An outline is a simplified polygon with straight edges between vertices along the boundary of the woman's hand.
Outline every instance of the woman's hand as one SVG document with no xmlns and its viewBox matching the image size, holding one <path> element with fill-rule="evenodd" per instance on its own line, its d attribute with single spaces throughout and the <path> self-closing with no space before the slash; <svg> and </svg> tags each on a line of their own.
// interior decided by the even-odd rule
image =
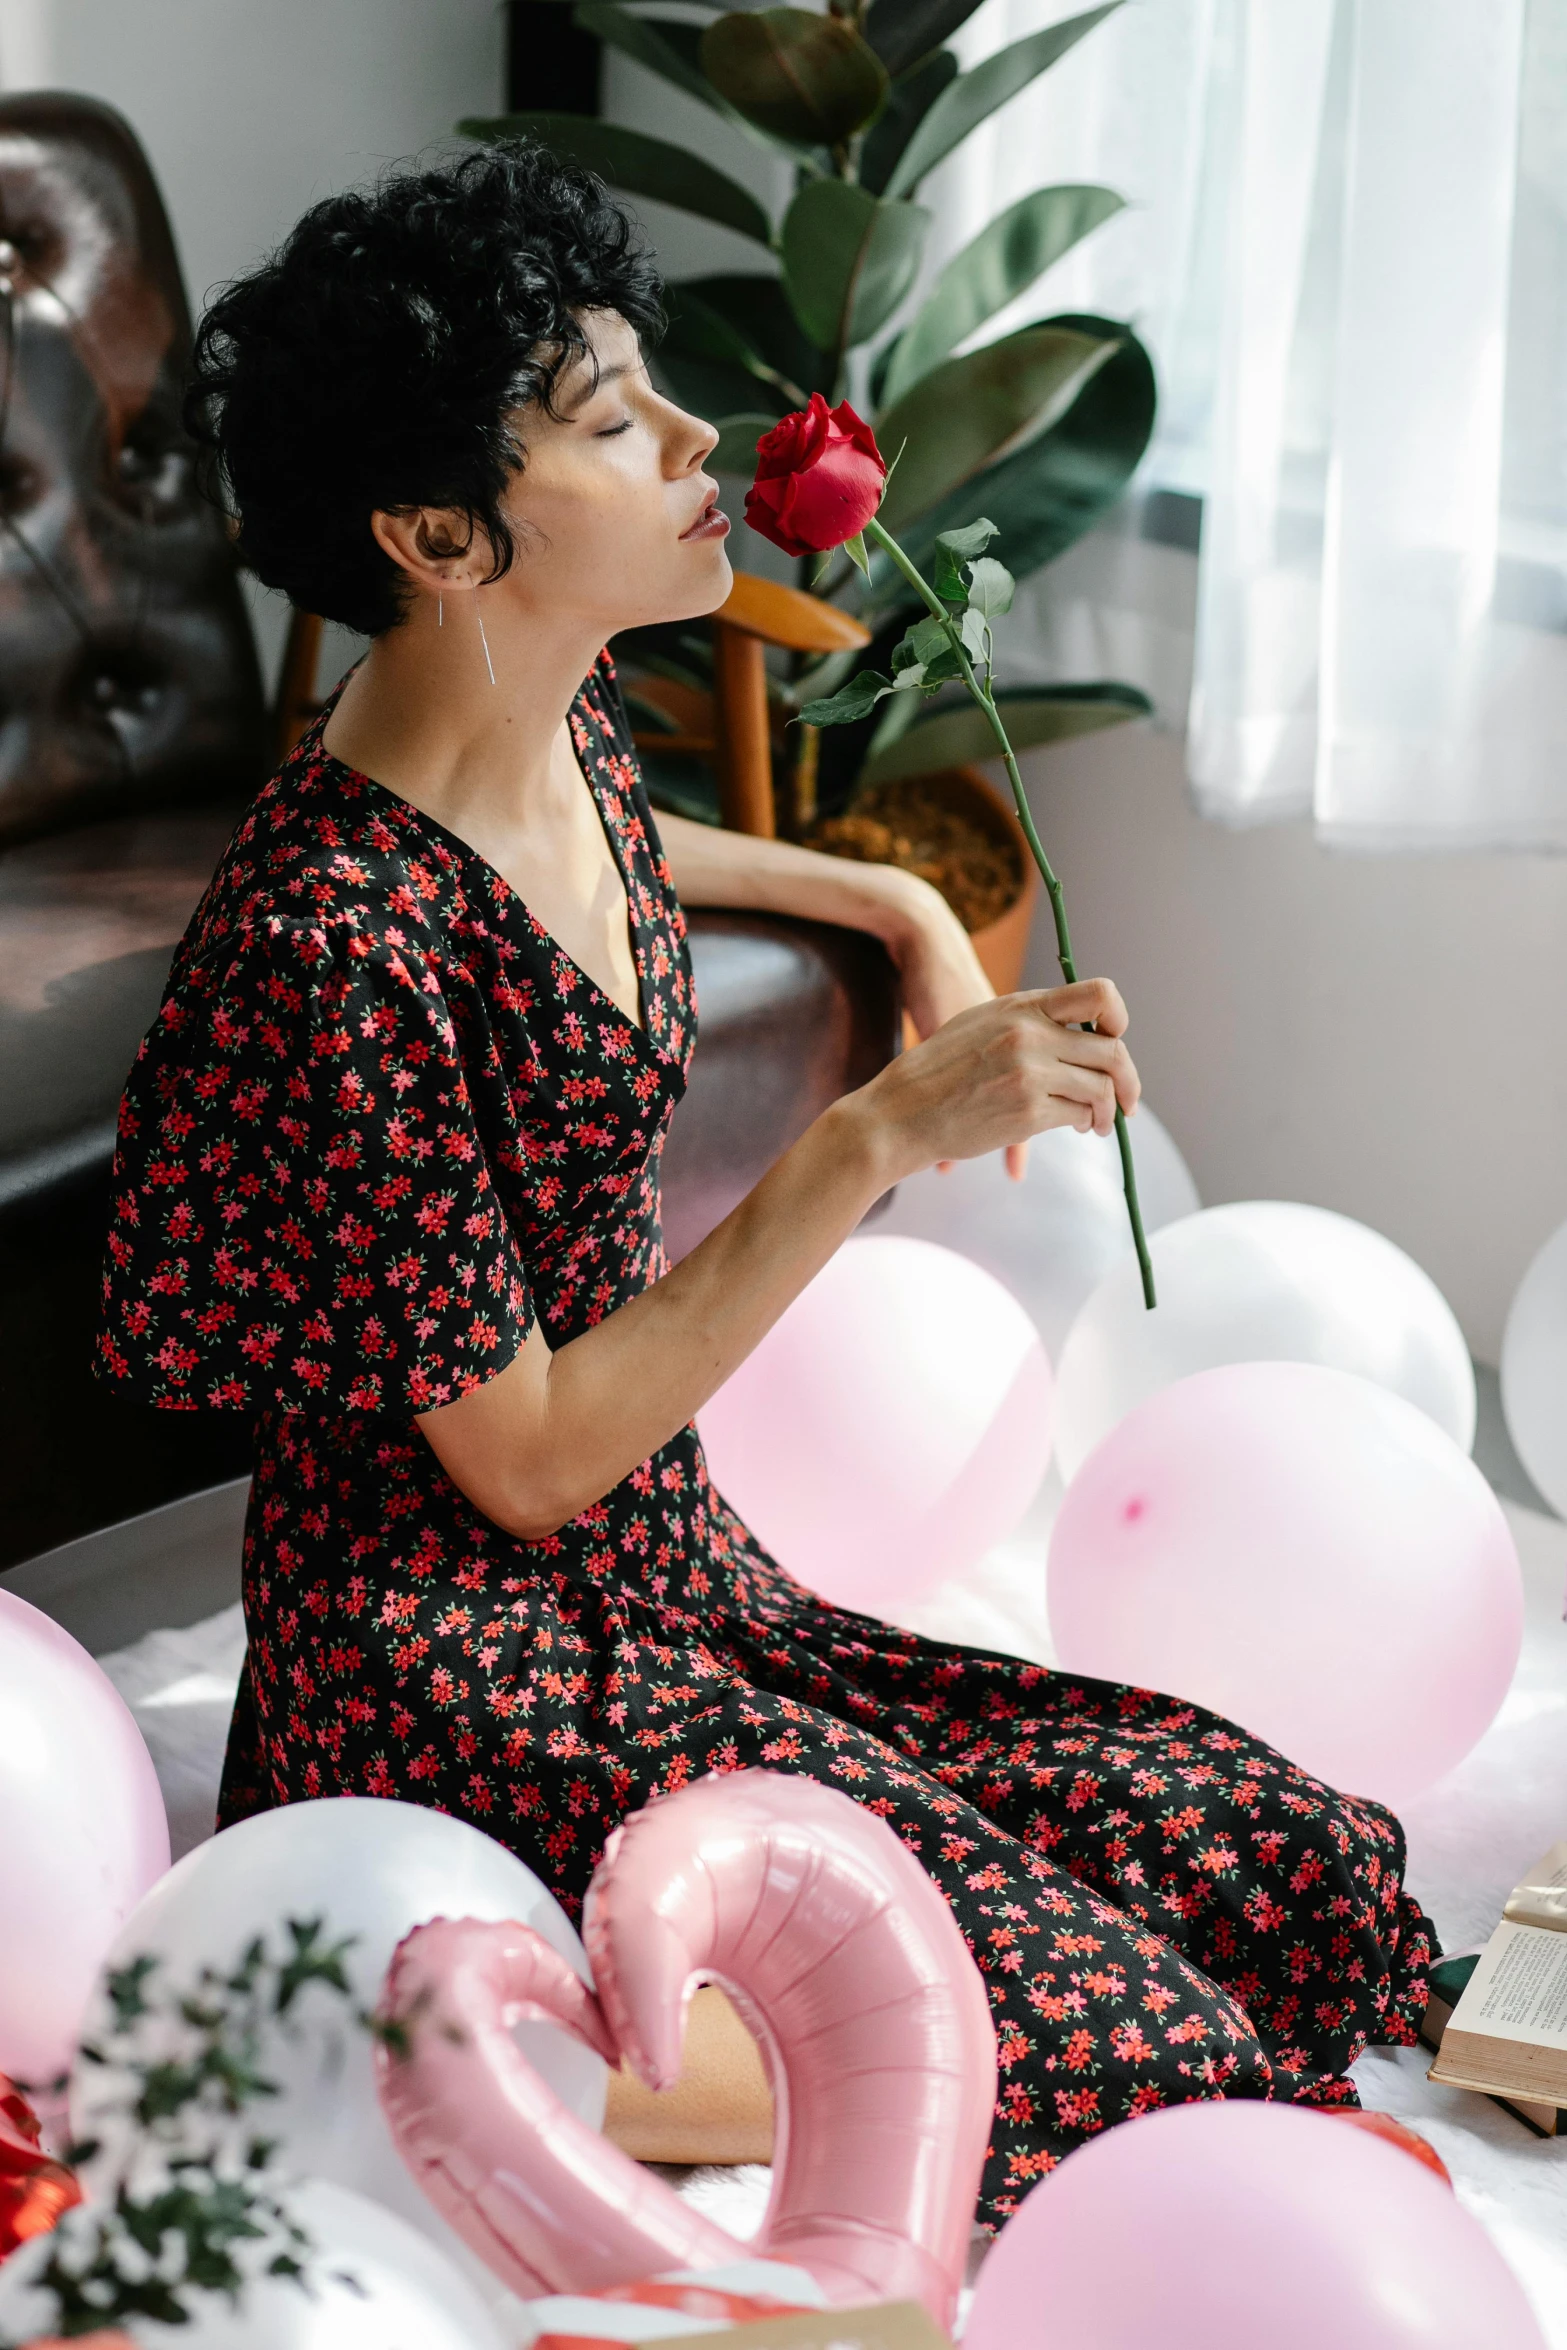
<svg viewBox="0 0 1567 2350">
<path fill-rule="evenodd" d="M 904 1008 L 919 1040 L 925 1040 L 960 1013 L 994 999 L 995 992 L 978 959 L 969 934 L 939 891 L 918 877 L 888 866 L 880 869 L 888 902 L 889 925 L 882 935 L 898 971 Z M 1016 1182 L 1026 1174 L 1028 1145 L 1023 1142 L 1007 1146 L 1004 1156 L 1007 1175 Z M 936 1161 L 940 1173 L 949 1171 L 951 1160 Z"/>
<path fill-rule="evenodd" d="M 941 894 L 931 884 L 891 867 L 874 869 L 887 893 L 889 919 L 882 936 L 899 974 L 903 1003 L 918 1037 L 923 1041 L 962 1012 L 994 999 L 994 990 L 980 964 L 969 935 Z"/>
<path fill-rule="evenodd" d="M 977 1003 L 951 1017 L 914 1050 L 900 1056 L 848 1101 L 874 1128 L 891 1184 L 932 1164 L 1023 1147 L 1030 1135 L 1063 1125 L 1105 1136 L 1112 1131 L 1117 1108 L 1131 1115 L 1140 1096 L 1140 1080 L 1123 1040 L 1127 1009 L 1112 981 L 1097 979 Z"/>
</svg>

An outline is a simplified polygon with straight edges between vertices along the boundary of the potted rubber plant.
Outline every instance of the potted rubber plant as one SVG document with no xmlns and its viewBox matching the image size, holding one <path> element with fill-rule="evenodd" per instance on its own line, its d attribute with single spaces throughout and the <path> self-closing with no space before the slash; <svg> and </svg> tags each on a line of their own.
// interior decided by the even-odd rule
<svg viewBox="0 0 1567 2350">
<path fill-rule="evenodd" d="M 1008 568 L 1023 579 L 1058 557 L 1119 499 L 1149 440 L 1157 400 L 1150 358 L 1127 323 L 1086 314 L 1051 314 L 983 340 L 987 325 L 1037 287 L 1053 265 L 1122 208 L 1122 197 L 1101 185 L 1041 184 L 998 213 L 928 282 L 922 281 L 930 175 L 970 136 L 1116 11 L 1112 0 L 1016 41 L 962 70 L 948 42 L 980 0 L 830 0 L 825 13 L 794 6 L 732 11 L 698 0 L 677 16 L 653 1 L 577 0 L 574 21 L 791 165 L 789 198 L 776 212 L 691 148 L 591 116 L 541 109 L 460 124 L 465 135 L 535 137 L 621 188 L 734 230 L 756 248 L 755 269 L 679 280 L 668 288 L 669 326 L 654 363 L 670 393 L 720 428 L 715 466 L 750 477 L 760 436 L 819 392 L 831 404 L 852 392 L 893 463 L 882 514 L 915 564 L 928 571 L 940 539 L 992 513 L 1006 516 Z M 1007 924 L 1004 960 L 1020 964 L 1032 871 L 1010 817 L 967 764 L 992 753 L 983 718 L 961 694 L 900 697 L 824 737 L 790 719 L 864 669 L 883 670 L 916 601 L 905 576 L 876 550 L 863 573 L 845 558 L 802 558 L 798 584 L 849 609 L 871 632 L 863 648 L 794 662 L 770 680 L 789 775 L 782 826 L 847 855 L 894 856 L 938 880 L 976 933 Z M 711 779 L 673 746 L 690 738 L 712 674 L 706 633 L 695 627 L 643 632 L 619 646 L 655 797 L 690 814 L 716 814 Z M 999 687 L 1011 743 L 1021 751 L 1147 713 L 1148 699 L 1132 685 L 1101 680 Z"/>
</svg>

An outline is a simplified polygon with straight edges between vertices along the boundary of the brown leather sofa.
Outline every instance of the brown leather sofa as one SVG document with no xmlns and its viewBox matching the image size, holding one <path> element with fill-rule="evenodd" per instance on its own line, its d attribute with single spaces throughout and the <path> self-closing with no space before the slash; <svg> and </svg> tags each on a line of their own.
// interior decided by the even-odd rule
<svg viewBox="0 0 1567 2350">
<path fill-rule="evenodd" d="M 168 223 L 134 133 L 112 111 L 82 98 L 36 93 L 0 100 L 0 840 L 0 1567 L 247 1469 L 248 1430 L 222 1413 L 162 1414 L 123 1404 L 95 1385 L 88 1367 L 119 1087 L 155 1011 L 174 946 L 248 794 L 271 761 L 273 725 L 264 710 L 251 632 L 220 523 L 199 495 L 177 410 L 190 325 Z M 703 1033 L 666 1160 L 666 1233 L 675 1256 L 696 1243 L 833 1097 L 874 1073 L 895 1048 L 894 974 L 875 943 L 843 930 L 731 913 L 697 913 L 691 926 Z"/>
</svg>

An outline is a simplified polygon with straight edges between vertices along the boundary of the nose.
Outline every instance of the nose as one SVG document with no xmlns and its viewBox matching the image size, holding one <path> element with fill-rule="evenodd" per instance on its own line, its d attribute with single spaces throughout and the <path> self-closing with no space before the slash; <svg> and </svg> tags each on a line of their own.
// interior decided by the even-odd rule
<svg viewBox="0 0 1567 2350">
<path fill-rule="evenodd" d="M 720 435 L 714 424 L 675 407 L 676 428 L 672 436 L 677 457 L 676 471 L 680 478 L 700 470 L 717 445 Z"/>
</svg>

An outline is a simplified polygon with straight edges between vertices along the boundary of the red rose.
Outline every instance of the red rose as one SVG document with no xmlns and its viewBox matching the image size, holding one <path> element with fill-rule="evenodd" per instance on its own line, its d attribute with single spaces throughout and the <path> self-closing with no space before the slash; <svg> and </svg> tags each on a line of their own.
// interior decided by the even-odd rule
<svg viewBox="0 0 1567 2350">
<path fill-rule="evenodd" d="M 887 471 L 872 431 L 845 400 L 831 410 L 820 393 L 813 393 L 808 408 L 785 416 L 759 440 L 756 478 L 745 500 L 747 525 L 794 557 L 829 550 L 856 536 L 878 509 Z"/>
</svg>

